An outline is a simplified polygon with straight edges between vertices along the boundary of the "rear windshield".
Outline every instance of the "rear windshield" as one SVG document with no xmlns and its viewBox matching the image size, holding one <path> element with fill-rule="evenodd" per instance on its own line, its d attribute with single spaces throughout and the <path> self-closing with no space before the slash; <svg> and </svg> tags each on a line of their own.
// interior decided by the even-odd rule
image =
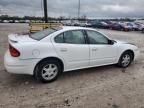
<svg viewBox="0 0 144 108">
<path fill-rule="evenodd" d="M 31 38 L 36 40 L 40 40 L 55 32 L 62 29 L 63 28 L 57 27 L 55 28 L 48 28 L 44 30 L 30 35 Z"/>
</svg>

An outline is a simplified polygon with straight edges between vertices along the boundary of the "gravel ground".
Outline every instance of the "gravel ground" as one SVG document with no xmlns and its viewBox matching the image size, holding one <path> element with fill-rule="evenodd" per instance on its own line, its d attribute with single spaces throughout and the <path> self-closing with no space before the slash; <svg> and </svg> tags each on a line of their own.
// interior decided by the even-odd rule
<svg viewBox="0 0 144 108">
<path fill-rule="evenodd" d="M 3 64 L 3 58 L 4 54 L 8 47 L 7 36 L 10 33 L 20 33 L 27 32 L 29 27 L 25 24 L 0 24 L 0 108 L 144 108 L 144 43 L 144 34 L 137 32 L 126 32 L 106 30 L 99 30 L 113 38 L 130 42 L 136 44 L 140 48 L 141 54 L 139 59 L 133 63 L 130 67 L 126 69 L 122 69 L 114 66 L 114 65 L 102 67 L 87 69 L 69 72 L 64 74 L 56 81 L 52 83 L 48 84 L 41 84 L 35 81 L 32 76 L 20 75 L 12 75 L 6 72 L 5 72 Z"/>
</svg>

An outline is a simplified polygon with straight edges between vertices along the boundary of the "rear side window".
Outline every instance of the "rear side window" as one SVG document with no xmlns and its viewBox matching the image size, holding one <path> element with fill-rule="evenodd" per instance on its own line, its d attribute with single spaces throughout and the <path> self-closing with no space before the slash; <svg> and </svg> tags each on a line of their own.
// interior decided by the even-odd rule
<svg viewBox="0 0 144 108">
<path fill-rule="evenodd" d="M 48 28 L 44 30 L 30 35 L 31 38 L 36 40 L 40 40 L 53 33 L 57 31 L 63 29 L 59 27 L 60 28 L 56 27 L 58 28 Z"/>
<path fill-rule="evenodd" d="M 64 37 L 65 43 L 74 44 L 85 44 L 85 41 L 84 36 L 82 31 L 68 31 L 64 33 Z"/>
<path fill-rule="evenodd" d="M 74 44 L 85 44 L 85 39 L 82 31 L 76 30 L 74 31 L 67 31 L 62 34 L 58 35 L 55 39 L 56 44 L 57 43 L 61 43 Z"/>
<path fill-rule="evenodd" d="M 55 42 L 58 43 L 64 43 L 63 33 L 59 35 L 55 38 Z"/>
</svg>

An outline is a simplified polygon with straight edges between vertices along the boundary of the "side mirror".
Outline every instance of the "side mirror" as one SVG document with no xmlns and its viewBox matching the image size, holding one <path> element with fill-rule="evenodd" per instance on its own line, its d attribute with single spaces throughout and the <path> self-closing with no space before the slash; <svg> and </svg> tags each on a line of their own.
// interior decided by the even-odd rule
<svg viewBox="0 0 144 108">
<path fill-rule="evenodd" d="M 109 45 L 114 45 L 115 43 L 115 41 L 113 40 L 109 40 L 108 44 L 109 42 Z"/>
</svg>

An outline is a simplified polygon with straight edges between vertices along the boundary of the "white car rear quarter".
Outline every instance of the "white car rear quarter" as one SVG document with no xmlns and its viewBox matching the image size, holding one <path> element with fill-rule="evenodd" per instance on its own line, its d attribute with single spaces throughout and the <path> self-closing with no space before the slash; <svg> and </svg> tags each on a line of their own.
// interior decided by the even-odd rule
<svg viewBox="0 0 144 108">
<path fill-rule="evenodd" d="M 71 30 L 95 30 L 93 29 L 88 28 L 70 27 L 63 27 L 63 29 L 51 34 L 43 39 L 39 41 L 33 39 L 28 36 L 22 36 L 10 35 L 9 38 L 9 43 L 14 47 L 20 52 L 20 56 L 18 57 L 12 57 L 9 51 L 9 49 L 6 53 L 4 59 L 5 67 L 8 72 L 18 74 L 26 74 L 33 75 L 34 73 L 35 66 L 42 60 L 45 58 L 52 57 L 58 58 L 59 59 L 63 62 L 64 66 L 64 71 L 66 71 L 78 69 L 82 68 L 93 67 L 88 64 L 87 66 L 84 66 L 82 62 L 73 62 L 77 64 L 69 64 L 57 51 L 55 47 L 55 44 L 54 37 L 63 32 Z M 135 60 L 138 56 L 139 52 L 137 47 L 133 45 L 117 41 L 118 42 L 114 44 L 114 46 L 116 49 L 116 59 L 114 59 L 113 63 L 99 64 L 101 65 L 105 65 L 118 63 L 119 59 L 123 52 L 127 51 L 125 50 L 130 50 L 134 52 L 135 58 Z M 77 52 L 69 54 L 69 58 L 72 55 L 79 54 L 76 56 L 81 56 L 85 53 L 75 53 Z M 108 53 L 106 49 L 104 53 Z M 100 65 L 96 65 L 94 66 L 98 66 Z M 64 45 L 67 46 L 67 44 Z M 88 52 L 89 54 L 89 49 Z M 80 48 L 79 50 L 81 50 Z M 82 50 L 81 52 L 83 52 Z M 112 51 L 111 53 L 113 53 Z M 90 60 L 89 58 L 88 60 Z M 89 48 L 89 45 L 88 46 Z"/>
<path fill-rule="evenodd" d="M 19 39 L 18 43 L 16 43 L 10 42 L 10 44 L 14 47 L 19 50 L 20 54 L 20 57 L 13 57 L 11 56 L 9 51 L 7 51 L 4 58 L 6 70 L 11 73 L 24 74 L 28 74 L 33 75 L 33 72 L 35 67 L 38 62 L 45 58 L 50 57 L 57 57 L 57 53 L 56 53 L 54 48 L 51 42 L 45 41 L 38 41 L 32 40 L 30 41 L 23 40 L 21 43 Z M 27 40 L 29 40 L 30 37 L 26 36 L 27 38 Z"/>
</svg>

